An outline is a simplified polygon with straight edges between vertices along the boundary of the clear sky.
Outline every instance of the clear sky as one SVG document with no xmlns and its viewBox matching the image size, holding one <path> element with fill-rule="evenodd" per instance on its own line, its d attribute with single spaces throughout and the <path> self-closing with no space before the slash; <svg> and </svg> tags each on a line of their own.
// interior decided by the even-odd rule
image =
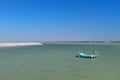
<svg viewBox="0 0 120 80">
<path fill-rule="evenodd" d="M 0 41 L 90 41 L 119 41 L 120 39 L 120 0 L 0 0 Z"/>
</svg>

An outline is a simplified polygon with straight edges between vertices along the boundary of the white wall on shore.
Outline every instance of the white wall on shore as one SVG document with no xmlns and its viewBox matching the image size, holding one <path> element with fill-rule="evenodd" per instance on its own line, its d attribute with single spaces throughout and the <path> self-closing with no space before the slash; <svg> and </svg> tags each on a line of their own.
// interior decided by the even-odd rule
<svg viewBox="0 0 120 80">
<path fill-rule="evenodd" d="M 38 42 L 1 42 L 0 45 L 0 47 L 7 47 L 20 46 L 29 46 L 38 45 L 42 45 L 42 43 Z"/>
</svg>

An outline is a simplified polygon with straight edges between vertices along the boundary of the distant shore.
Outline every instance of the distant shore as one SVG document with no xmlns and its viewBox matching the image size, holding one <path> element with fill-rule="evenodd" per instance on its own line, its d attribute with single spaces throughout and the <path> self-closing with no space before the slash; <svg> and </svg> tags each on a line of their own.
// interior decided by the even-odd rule
<svg viewBox="0 0 120 80">
<path fill-rule="evenodd" d="M 120 44 L 120 41 L 44 41 L 43 44 L 111 44 L 109 45 L 114 44 Z"/>
<path fill-rule="evenodd" d="M 42 45 L 42 43 L 40 42 L 0 42 L 0 47 L 9 47 L 22 46 L 29 46 Z"/>
<path fill-rule="evenodd" d="M 120 45 L 120 41 L 44 41 L 42 42 L 0 42 L 0 47 L 9 47 L 22 46 L 33 46 L 37 45 L 50 44 L 94 44 L 92 45 L 97 44 L 104 45 L 102 44 L 107 45 L 115 45 L 113 44 L 117 45 L 116 44 Z"/>
</svg>

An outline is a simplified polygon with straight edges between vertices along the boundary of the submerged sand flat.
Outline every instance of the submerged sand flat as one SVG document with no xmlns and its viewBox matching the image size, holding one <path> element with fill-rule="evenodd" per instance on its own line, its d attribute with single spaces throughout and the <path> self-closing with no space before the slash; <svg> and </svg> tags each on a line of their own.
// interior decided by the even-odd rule
<svg viewBox="0 0 120 80">
<path fill-rule="evenodd" d="M 21 46 L 29 46 L 38 45 L 42 45 L 42 43 L 38 42 L 1 42 L 0 45 L 0 47 L 8 47 Z"/>
<path fill-rule="evenodd" d="M 90 44 L 91 45 L 81 44 L 61 44 L 44 44 L 44 46 L 39 46 L 41 47 L 36 46 L 13 48 L 0 48 L 0 80 L 120 80 L 120 45 L 97 45 L 98 44 L 94 45 Z M 91 53 L 95 51 L 98 51 L 100 56 L 98 58 L 92 59 L 80 58 L 76 58 L 75 55 L 78 54 L 79 51 L 86 53 Z"/>
</svg>

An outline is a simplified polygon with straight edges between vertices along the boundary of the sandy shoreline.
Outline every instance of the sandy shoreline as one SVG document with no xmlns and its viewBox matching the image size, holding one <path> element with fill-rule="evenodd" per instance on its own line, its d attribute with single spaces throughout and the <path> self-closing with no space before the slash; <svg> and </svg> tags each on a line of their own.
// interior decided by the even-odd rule
<svg viewBox="0 0 120 80">
<path fill-rule="evenodd" d="M 8 47 L 21 46 L 29 46 L 42 45 L 42 43 L 38 42 L 1 42 L 0 45 L 0 47 Z"/>
</svg>

